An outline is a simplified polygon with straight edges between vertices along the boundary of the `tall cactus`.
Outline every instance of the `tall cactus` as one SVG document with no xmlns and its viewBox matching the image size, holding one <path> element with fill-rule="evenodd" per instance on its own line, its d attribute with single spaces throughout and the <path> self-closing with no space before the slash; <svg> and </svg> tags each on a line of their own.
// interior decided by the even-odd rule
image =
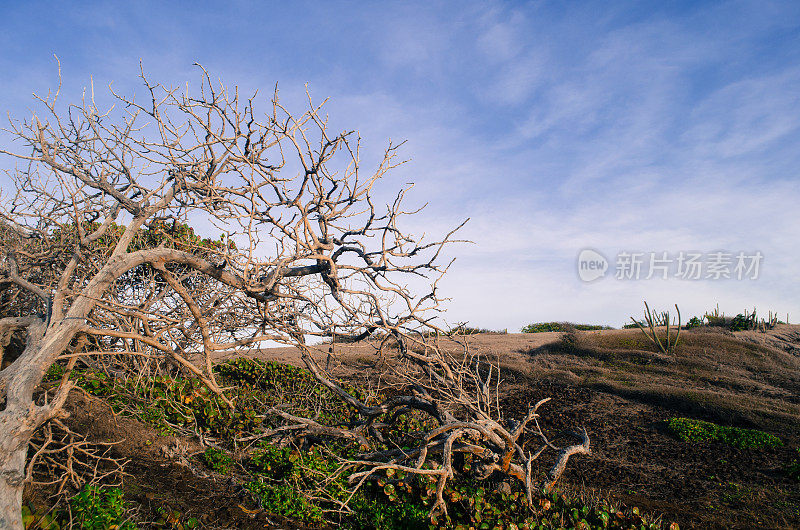
<svg viewBox="0 0 800 530">
<path fill-rule="evenodd" d="M 673 354 L 679 340 L 681 329 L 681 318 L 678 306 L 675 303 L 675 307 L 677 314 L 677 331 L 674 337 L 671 335 L 670 316 L 668 310 L 659 314 L 651 311 L 646 301 L 644 301 L 645 309 L 644 317 L 649 329 L 649 334 L 639 321 L 631 317 L 631 319 L 639 328 L 651 342 L 657 346 L 662 353 L 667 354 Z M 663 325 L 666 329 L 666 336 L 665 341 L 663 344 L 657 333 L 656 328 Z"/>
</svg>

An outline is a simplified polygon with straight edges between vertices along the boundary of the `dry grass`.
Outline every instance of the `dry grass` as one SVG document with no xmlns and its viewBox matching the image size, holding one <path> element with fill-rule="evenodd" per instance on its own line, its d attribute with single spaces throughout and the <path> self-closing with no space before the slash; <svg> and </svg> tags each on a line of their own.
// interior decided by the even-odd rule
<svg viewBox="0 0 800 530">
<path fill-rule="evenodd" d="M 497 358 L 509 382 L 517 377 L 552 378 L 642 402 L 662 405 L 679 412 L 733 425 L 773 430 L 800 432 L 800 358 L 791 347 L 779 347 L 783 338 L 800 334 L 800 325 L 780 325 L 768 334 L 732 333 L 716 328 L 699 328 L 683 332 L 674 355 L 664 355 L 637 329 L 532 334 L 478 335 L 454 339 L 444 338 L 441 346 L 456 351 L 467 345 Z M 359 375 L 363 377 L 372 369 L 377 372 L 385 360 L 376 355 L 374 345 L 348 345 L 335 345 L 333 355 L 329 354 L 329 345 L 321 345 L 316 354 L 321 362 L 328 363 L 343 376 Z M 293 347 L 252 352 L 255 356 L 301 365 L 298 353 Z"/>
<path fill-rule="evenodd" d="M 534 372 L 568 378 L 572 382 L 631 399 L 663 405 L 681 412 L 698 414 L 715 421 L 784 431 L 793 424 L 795 433 L 800 427 L 800 356 L 768 346 L 744 341 L 732 333 L 711 329 L 696 329 L 684 333 L 673 357 L 656 352 L 651 342 L 638 330 L 607 331 L 566 335 L 560 340 L 525 352 L 530 358 Z"/>
</svg>

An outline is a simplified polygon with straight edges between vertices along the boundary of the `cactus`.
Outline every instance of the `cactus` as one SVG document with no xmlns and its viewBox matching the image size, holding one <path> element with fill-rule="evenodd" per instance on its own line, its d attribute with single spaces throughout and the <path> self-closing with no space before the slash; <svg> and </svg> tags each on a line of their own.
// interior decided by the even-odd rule
<svg viewBox="0 0 800 530">
<path fill-rule="evenodd" d="M 646 301 L 644 301 L 645 309 L 644 317 L 649 329 L 650 333 L 643 327 L 641 323 L 632 317 L 631 319 L 650 341 L 657 346 L 662 353 L 667 354 L 673 354 L 679 340 L 681 328 L 681 321 L 680 312 L 676 303 L 675 307 L 677 314 L 677 333 L 673 338 L 671 335 L 670 316 L 668 310 L 659 314 L 651 311 Z M 663 325 L 666 329 L 666 338 L 663 344 L 655 329 Z"/>
<path fill-rule="evenodd" d="M 720 312 L 718 303 L 715 308 L 713 313 L 706 312 L 704 316 L 710 326 L 726 326 L 725 314 Z"/>
</svg>

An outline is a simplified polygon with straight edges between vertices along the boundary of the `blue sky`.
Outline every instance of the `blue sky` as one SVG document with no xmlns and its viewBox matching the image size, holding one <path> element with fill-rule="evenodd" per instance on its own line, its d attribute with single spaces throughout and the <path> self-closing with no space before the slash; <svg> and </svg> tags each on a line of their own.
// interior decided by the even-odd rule
<svg viewBox="0 0 800 530">
<path fill-rule="evenodd" d="M 447 319 L 485 327 L 516 329 L 531 321 L 566 319 L 620 325 L 632 314 L 639 315 L 642 299 L 661 309 L 678 302 L 684 315 L 699 314 L 718 303 L 727 312 L 774 309 L 800 322 L 800 207 L 800 4 L 789 2 L 285 2 L 226 2 L 0 2 L 0 97 L 2 108 L 21 118 L 32 105 L 31 91 L 44 92 L 56 85 L 55 53 L 61 59 L 65 96 L 76 101 L 92 75 L 97 88 L 112 82 L 118 92 L 136 92 L 140 59 L 149 78 L 167 84 L 198 84 L 197 62 L 231 85 L 268 94 L 277 81 L 284 101 L 300 109 L 306 83 L 314 99 L 330 98 L 328 109 L 334 129 L 357 128 L 365 141 L 365 164 L 373 162 L 388 140 L 408 140 L 402 153 L 411 160 L 382 185 L 388 194 L 409 181 L 417 184 L 409 199 L 429 206 L 411 225 L 416 232 L 439 233 L 470 216 L 464 235 L 476 244 L 451 249 L 458 259 L 440 288 L 452 299 Z M 758 280 L 615 280 L 614 259 L 620 251 L 677 255 L 681 251 L 763 253 Z M 596 248 L 612 262 L 607 277 L 585 284 L 576 274 L 576 257 L 583 248 Z"/>
</svg>

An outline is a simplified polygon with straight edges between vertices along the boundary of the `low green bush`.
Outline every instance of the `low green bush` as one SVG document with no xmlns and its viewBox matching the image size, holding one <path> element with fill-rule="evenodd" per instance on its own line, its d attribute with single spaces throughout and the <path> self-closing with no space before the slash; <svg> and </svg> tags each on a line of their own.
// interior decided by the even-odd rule
<svg viewBox="0 0 800 530">
<path fill-rule="evenodd" d="M 245 486 L 260 499 L 262 507 L 268 511 L 309 523 L 322 523 L 325 519 L 325 512 L 331 501 L 347 501 L 347 484 L 338 476 L 333 476 L 339 466 L 335 459 L 323 453 L 316 448 L 302 452 L 289 447 L 280 448 L 263 442 L 249 459 L 246 465 L 253 474 L 255 479 Z"/>
<path fill-rule="evenodd" d="M 782 446 L 780 438 L 768 433 L 758 430 L 723 426 L 705 421 L 686 418 L 671 418 L 667 423 L 667 427 L 672 433 L 685 442 L 719 442 L 742 449 L 755 449 L 772 448 Z"/>
<path fill-rule="evenodd" d="M 729 326 L 731 331 L 741 331 L 751 329 L 754 325 L 745 315 L 741 314 L 737 314 L 731 321 Z"/>
<path fill-rule="evenodd" d="M 118 488 L 107 488 L 87 485 L 69 501 L 72 517 L 72 528 L 79 528 L 83 530 L 105 530 L 109 529 L 126 530 L 134 530 L 138 528 L 126 515 L 127 509 L 122 490 Z M 62 528 L 69 528 L 69 518 L 67 514 L 61 513 Z"/>
<path fill-rule="evenodd" d="M 208 447 L 202 456 L 202 459 L 209 468 L 221 474 L 227 474 L 230 470 L 233 463 L 233 458 L 224 451 L 212 447 Z"/>
<path fill-rule="evenodd" d="M 161 376 L 123 381 L 115 380 L 102 372 L 89 369 L 73 373 L 72 377 L 81 388 L 94 395 L 105 399 L 118 411 L 126 409 L 165 434 L 171 434 L 182 428 L 196 429 L 206 434 L 223 439 L 232 439 L 245 433 L 251 433 L 263 424 L 272 425 L 273 419 L 263 417 L 263 408 L 280 404 L 290 406 L 286 410 L 294 414 L 316 416 L 318 422 L 332 424 L 347 423 L 354 412 L 325 387 L 317 382 L 307 370 L 284 364 L 245 358 L 238 358 L 216 366 L 215 370 L 222 385 L 229 388 L 225 395 L 236 405 L 231 410 L 218 395 L 212 392 L 198 379 L 189 377 L 176 379 Z M 344 385 L 360 399 L 365 399 L 365 394 L 358 389 Z M 60 377 L 58 370 L 51 368 L 54 377 Z"/>
<path fill-rule="evenodd" d="M 686 327 L 686 329 L 691 329 L 701 327 L 704 325 L 705 321 L 705 317 L 701 318 L 696 317 L 698 316 L 694 316 L 687 322 Z"/>
<path fill-rule="evenodd" d="M 258 500 L 262 508 L 270 512 L 311 524 L 322 524 L 333 521 L 341 528 L 360 529 L 384 528 L 389 529 L 427 529 L 429 525 L 427 516 L 429 509 L 416 503 L 394 504 L 384 502 L 382 490 L 378 496 L 374 485 L 369 484 L 351 496 L 350 486 L 347 480 L 352 470 L 341 469 L 339 461 L 334 454 L 325 452 L 316 447 L 303 452 L 289 447 L 281 448 L 262 443 L 248 461 L 247 466 L 253 475 L 253 480 L 245 486 Z M 349 514 L 341 514 L 337 511 L 346 502 L 351 510 Z"/>
<path fill-rule="evenodd" d="M 614 329 L 609 326 L 584 324 L 576 324 L 568 322 L 543 322 L 539 323 L 532 323 L 522 328 L 522 333 L 558 332 L 567 332 L 572 330 L 585 331 L 601 330 Z"/>
<path fill-rule="evenodd" d="M 544 529 L 578 528 L 591 529 L 609 528 L 620 529 L 653 529 L 661 527 L 641 515 L 638 509 L 623 510 L 604 502 L 591 505 L 555 491 L 548 493 L 535 491 L 533 511 L 528 507 L 523 487 L 519 481 L 512 481 L 504 491 L 491 481 L 479 481 L 469 474 L 470 459 L 468 454 L 461 466 L 461 473 L 448 483 L 443 494 L 447 504 L 447 515 L 437 515 L 430 523 L 429 528 L 484 529 L 502 528 L 511 529 L 533 528 Z M 435 477 L 408 476 L 399 471 L 380 479 L 375 486 L 384 503 L 394 506 L 419 506 L 417 513 L 426 513 L 435 502 L 436 481 Z M 387 528 L 406 528 L 402 525 Z"/>
<path fill-rule="evenodd" d="M 555 492 L 536 492 L 534 511 L 528 509 L 522 484 L 515 480 L 504 492 L 494 482 L 477 480 L 471 473 L 472 455 L 465 455 L 456 466 L 459 473 L 447 483 L 443 495 L 447 503 L 447 515 L 439 515 L 431 521 L 428 514 L 436 499 L 436 477 L 415 475 L 395 470 L 388 470 L 376 476 L 376 480 L 365 484 L 349 501 L 351 512 L 334 521 L 330 520 L 339 503 L 350 497 L 347 479 L 351 471 L 345 470 L 337 474 L 339 463 L 335 456 L 318 450 L 300 451 L 263 444 L 247 464 L 257 478 L 246 487 L 258 497 L 264 510 L 310 523 L 336 522 L 337 527 L 362 530 L 370 529 L 499 528 L 535 528 L 540 529 L 573 528 L 654 529 L 660 526 L 640 514 L 639 509 L 623 510 L 606 502 L 590 505 Z"/>
</svg>

